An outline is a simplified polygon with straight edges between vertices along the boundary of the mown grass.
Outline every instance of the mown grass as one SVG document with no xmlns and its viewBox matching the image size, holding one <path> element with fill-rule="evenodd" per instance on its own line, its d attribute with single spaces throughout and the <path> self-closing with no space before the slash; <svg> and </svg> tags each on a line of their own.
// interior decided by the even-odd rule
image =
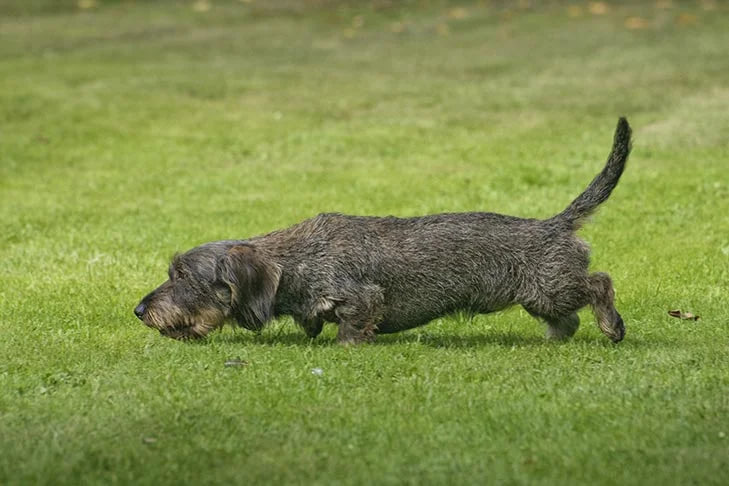
<svg viewBox="0 0 729 486">
<path fill-rule="evenodd" d="M 725 484 L 729 477 L 729 360 L 727 355 L 729 254 L 729 181 L 729 87 L 729 11 L 721 2 L 554 3 L 517 8 L 510 3 L 380 2 L 16 2 L 0 7 L 0 484 L 168 483 L 457 484 Z M 196 344 L 165 340 L 141 325 L 130 312 L 139 298 L 163 280 L 170 255 L 209 240 L 261 234 L 324 211 L 403 216 L 446 211 L 485 210 L 542 218 L 556 213 L 584 188 L 605 161 L 617 116 L 625 114 L 634 126 L 635 149 L 616 193 L 581 234 L 594 246 L 594 268 L 611 272 L 629 334 L 615 347 L 598 332 L 588 311 L 574 340 L 565 344 L 545 343 L 541 326 L 519 309 L 470 319 L 456 316 L 355 349 L 336 346 L 332 328 L 311 342 L 285 318 L 258 335 L 228 328 Z M 675 307 L 701 315 L 698 322 L 671 319 L 666 312 Z M 248 365 L 224 367 L 235 356 Z"/>
</svg>

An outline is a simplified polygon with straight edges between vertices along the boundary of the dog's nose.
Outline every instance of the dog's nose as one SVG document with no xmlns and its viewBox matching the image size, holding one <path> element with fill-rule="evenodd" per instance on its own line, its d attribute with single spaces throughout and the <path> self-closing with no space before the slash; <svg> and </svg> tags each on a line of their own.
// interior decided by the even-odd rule
<svg viewBox="0 0 729 486">
<path fill-rule="evenodd" d="M 135 314 L 137 318 L 142 319 L 145 311 L 146 310 L 146 306 L 144 303 L 140 303 L 134 310 L 134 314 Z"/>
</svg>

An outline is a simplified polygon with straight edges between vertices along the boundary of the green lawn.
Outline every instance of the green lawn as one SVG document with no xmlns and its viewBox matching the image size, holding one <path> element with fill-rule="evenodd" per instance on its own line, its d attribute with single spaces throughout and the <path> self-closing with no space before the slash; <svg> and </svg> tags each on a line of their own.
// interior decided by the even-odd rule
<svg viewBox="0 0 729 486">
<path fill-rule="evenodd" d="M 0 9 L 0 484 L 148 484 L 171 483 L 264 484 L 728 484 L 729 463 L 729 7 L 722 2 L 483 2 L 181 1 L 175 2 L 3 0 Z M 545 218 L 563 209 L 602 168 L 619 115 L 626 115 L 634 127 L 634 152 L 616 192 L 581 233 L 593 245 L 593 269 L 611 273 L 628 335 L 614 346 L 597 329 L 590 311 L 581 312 L 583 325 L 570 343 L 545 342 L 542 326 L 519 308 L 487 316 L 449 318 L 360 347 L 338 347 L 333 325 L 312 342 L 288 319 L 279 319 L 259 335 L 228 327 L 197 343 L 164 339 L 135 319 L 131 311 L 140 298 L 164 280 L 169 256 L 206 241 L 251 236 L 287 226 L 323 211 L 408 216 L 440 212 L 481 210 Z M 668 317 L 671 308 L 701 315 L 697 322 Z M 223 366 L 237 356 L 246 366 Z"/>
</svg>

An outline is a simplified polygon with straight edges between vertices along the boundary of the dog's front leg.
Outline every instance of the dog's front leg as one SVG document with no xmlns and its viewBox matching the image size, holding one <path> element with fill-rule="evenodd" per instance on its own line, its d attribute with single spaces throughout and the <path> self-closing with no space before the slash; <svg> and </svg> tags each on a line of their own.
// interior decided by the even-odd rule
<svg viewBox="0 0 729 486">
<path fill-rule="evenodd" d="M 373 320 L 364 318 L 353 318 L 341 319 L 337 336 L 338 343 L 346 345 L 353 344 L 358 344 L 364 342 L 373 342 L 375 338 L 375 334 L 377 326 Z"/>
<path fill-rule="evenodd" d="M 374 341 L 378 323 L 382 321 L 384 299 L 381 287 L 374 285 L 364 285 L 342 300 L 334 310 L 339 326 L 337 339 L 340 344 L 355 344 Z"/>
<path fill-rule="evenodd" d="M 316 338 L 322 331 L 324 322 L 322 318 L 317 316 L 313 318 L 300 321 L 297 322 L 302 328 L 308 337 L 312 339 Z"/>
</svg>

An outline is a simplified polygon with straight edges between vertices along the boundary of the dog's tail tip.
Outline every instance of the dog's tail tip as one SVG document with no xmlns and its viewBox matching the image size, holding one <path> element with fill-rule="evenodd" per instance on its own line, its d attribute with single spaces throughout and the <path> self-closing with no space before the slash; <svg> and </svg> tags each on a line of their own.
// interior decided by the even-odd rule
<svg viewBox="0 0 729 486">
<path fill-rule="evenodd" d="M 632 130 L 630 124 L 625 116 L 620 116 L 616 127 L 615 134 L 615 141 L 622 140 L 627 140 L 629 143 L 632 134 Z"/>
<path fill-rule="evenodd" d="M 584 220 L 602 203 L 608 198 L 620 179 L 632 147 L 632 130 L 625 116 L 620 116 L 615 131 L 612 149 L 605 166 L 581 195 L 576 198 L 567 208 L 554 218 L 565 223 L 574 229 L 579 228 Z"/>
</svg>

